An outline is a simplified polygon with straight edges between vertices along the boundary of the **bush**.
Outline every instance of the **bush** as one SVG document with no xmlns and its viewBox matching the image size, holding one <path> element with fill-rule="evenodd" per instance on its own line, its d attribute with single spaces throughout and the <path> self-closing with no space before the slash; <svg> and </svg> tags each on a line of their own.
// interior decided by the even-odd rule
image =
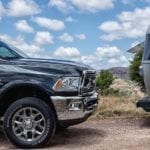
<svg viewBox="0 0 150 150">
<path fill-rule="evenodd" d="M 114 94 L 112 94 L 117 96 L 117 93 L 119 97 L 120 96 L 126 96 L 126 97 L 130 96 L 135 95 L 143 97 L 145 96 L 143 92 L 142 93 L 141 88 L 138 83 L 133 81 L 127 80 L 125 80 L 120 78 L 116 78 L 110 86 L 110 89 L 113 89 L 115 91 L 118 91 L 118 93 L 117 92 L 114 92 Z M 110 93 L 112 93 L 111 91 Z"/>
<path fill-rule="evenodd" d="M 140 76 L 139 72 L 139 68 L 141 64 L 142 60 L 143 51 L 139 51 L 139 52 L 135 54 L 133 61 L 129 62 L 132 63 L 130 65 L 130 69 L 129 67 L 130 71 L 130 77 L 132 81 L 136 81 L 138 84 L 139 82 L 139 84 L 144 90 L 145 85 L 144 87 L 144 82 L 143 77 Z"/>
<path fill-rule="evenodd" d="M 102 70 L 98 76 L 97 79 L 96 84 L 101 94 L 101 95 L 105 95 L 107 92 L 107 91 L 112 83 L 114 79 L 112 73 L 110 73 L 110 72 L 106 70 Z"/>
</svg>

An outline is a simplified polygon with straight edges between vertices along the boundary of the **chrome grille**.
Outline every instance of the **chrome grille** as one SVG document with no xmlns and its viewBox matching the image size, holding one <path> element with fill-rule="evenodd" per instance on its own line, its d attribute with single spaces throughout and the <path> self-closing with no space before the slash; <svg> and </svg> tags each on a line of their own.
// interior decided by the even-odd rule
<svg viewBox="0 0 150 150">
<path fill-rule="evenodd" d="M 86 110 L 89 110 L 87 111 L 92 110 L 93 110 L 93 107 L 98 105 L 98 103 L 97 99 L 92 101 L 87 102 L 85 106 Z"/>
<path fill-rule="evenodd" d="M 95 91 L 96 81 L 96 71 L 92 70 L 87 70 L 89 71 L 85 71 L 84 70 L 83 75 L 81 86 L 81 87 L 80 91 L 82 95 L 91 94 Z"/>
</svg>

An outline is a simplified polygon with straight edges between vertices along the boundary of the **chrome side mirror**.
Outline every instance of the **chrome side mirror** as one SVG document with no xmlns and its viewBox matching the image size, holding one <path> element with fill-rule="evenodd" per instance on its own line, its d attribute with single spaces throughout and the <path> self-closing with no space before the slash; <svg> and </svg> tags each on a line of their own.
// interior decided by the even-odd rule
<svg viewBox="0 0 150 150">
<path fill-rule="evenodd" d="M 144 75 L 143 68 L 142 64 L 139 68 L 139 73 L 142 78 Z"/>
</svg>

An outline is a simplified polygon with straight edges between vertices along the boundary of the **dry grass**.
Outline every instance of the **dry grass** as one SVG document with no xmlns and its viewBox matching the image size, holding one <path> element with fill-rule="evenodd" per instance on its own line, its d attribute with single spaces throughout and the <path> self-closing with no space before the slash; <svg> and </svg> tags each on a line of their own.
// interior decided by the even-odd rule
<svg viewBox="0 0 150 150">
<path fill-rule="evenodd" d="M 141 117 L 150 116 L 150 113 L 146 113 L 142 108 L 137 108 L 136 106 L 136 102 L 146 96 L 141 90 L 141 87 L 136 83 L 132 81 L 128 80 L 120 79 L 121 78 L 116 78 L 113 82 L 110 88 L 114 90 L 118 90 L 119 91 L 119 95 L 113 96 L 101 96 L 97 112 L 94 114 L 92 118 L 126 118 L 137 117 Z M 113 93 L 109 93 L 112 95 L 113 95 Z"/>
<path fill-rule="evenodd" d="M 100 100 L 97 112 L 94 114 L 92 118 L 94 117 L 99 118 L 124 118 L 139 117 L 143 117 L 150 116 L 150 113 L 146 113 L 145 111 L 140 108 L 137 108 L 136 105 L 136 101 L 140 99 L 140 98 L 136 96 L 124 97 L 118 97 L 111 96 L 107 97 L 100 97 Z"/>
</svg>

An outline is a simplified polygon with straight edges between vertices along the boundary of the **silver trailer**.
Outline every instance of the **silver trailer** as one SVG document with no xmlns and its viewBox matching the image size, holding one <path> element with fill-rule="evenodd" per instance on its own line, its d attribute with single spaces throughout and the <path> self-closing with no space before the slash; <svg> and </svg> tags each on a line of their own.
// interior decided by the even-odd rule
<svg viewBox="0 0 150 150">
<path fill-rule="evenodd" d="M 137 107 L 141 107 L 146 111 L 150 112 L 150 27 L 149 27 L 146 34 L 145 42 L 144 51 L 142 63 L 142 67 L 139 69 L 143 70 L 139 72 L 144 72 L 142 73 L 143 75 L 146 89 L 146 91 L 148 95 L 149 96 L 145 97 L 137 102 Z"/>
</svg>

